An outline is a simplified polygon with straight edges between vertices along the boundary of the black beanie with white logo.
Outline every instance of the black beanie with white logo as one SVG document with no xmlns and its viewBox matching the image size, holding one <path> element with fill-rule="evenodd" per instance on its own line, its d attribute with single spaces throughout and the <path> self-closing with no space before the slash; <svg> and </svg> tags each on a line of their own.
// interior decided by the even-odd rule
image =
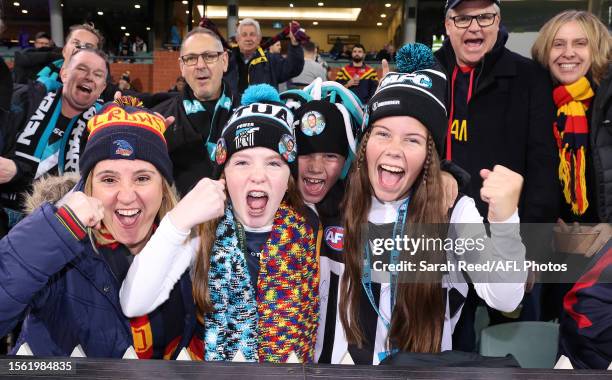
<svg viewBox="0 0 612 380">
<path fill-rule="evenodd" d="M 446 107 L 446 97 L 447 87 L 446 76 L 441 70 L 437 69 L 431 51 L 426 45 L 418 44 L 407 44 L 399 50 L 396 57 L 397 67 L 400 72 L 389 72 L 380 80 L 378 89 L 369 101 L 366 107 L 366 115 L 363 126 L 362 135 L 378 120 L 386 117 L 397 116 L 410 116 L 418 120 L 428 129 L 432 136 L 439 154 L 443 152 L 445 139 L 448 123 Z"/>
</svg>

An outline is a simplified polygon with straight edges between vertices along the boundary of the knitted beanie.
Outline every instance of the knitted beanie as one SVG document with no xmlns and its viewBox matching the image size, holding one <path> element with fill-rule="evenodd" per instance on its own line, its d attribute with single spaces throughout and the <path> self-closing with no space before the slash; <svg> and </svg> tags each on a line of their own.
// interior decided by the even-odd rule
<svg viewBox="0 0 612 380">
<path fill-rule="evenodd" d="M 276 89 L 266 83 L 247 87 L 241 99 L 242 105 L 235 110 L 223 129 L 215 150 L 215 179 L 220 176 L 226 163 L 234 153 L 246 149 L 258 147 L 264 147 L 278 153 L 289 166 L 292 175 L 297 179 L 297 146 L 294 134 L 293 125 L 294 116 L 290 109 L 283 104 Z"/>
<path fill-rule="evenodd" d="M 89 137 L 79 163 L 81 176 L 85 179 L 99 161 L 106 160 L 126 159 L 133 160 L 137 159 L 149 162 L 155 166 L 163 177 L 171 184 L 173 183 L 172 166 L 164 136 L 165 127 L 164 120 L 150 111 L 144 108 L 113 103 L 107 103 L 98 114 L 88 121 Z"/>
<path fill-rule="evenodd" d="M 363 113 L 361 103 L 354 93 L 336 82 L 327 81 L 323 82 L 319 78 L 303 90 L 290 90 L 281 94 L 281 98 L 289 105 L 297 108 L 295 112 L 295 133 L 298 145 L 300 148 L 299 155 L 306 155 L 316 153 L 336 153 L 346 158 L 345 167 L 341 175 L 342 179 L 348 171 L 351 162 L 355 155 L 356 145 L 355 135 L 363 121 Z"/>
<path fill-rule="evenodd" d="M 385 117 L 398 116 L 410 116 L 416 118 L 428 129 L 432 136 L 438 151 L 442 155 L 448 122 L 445 103 L 447 89 L 446 84 L 446 76 L 441 70 L 434 68 L 434 59 L 431 50 L 425 45 L 417 43 L 404 45 L 397 53 L 396 60 L 398 72 L 390 72 L 381 79 L 378 89 L 369 101 L 366 107 L 366 115 L 363 127 L 363 133 L 372 126 L 374 122 Z"/>
</svg>

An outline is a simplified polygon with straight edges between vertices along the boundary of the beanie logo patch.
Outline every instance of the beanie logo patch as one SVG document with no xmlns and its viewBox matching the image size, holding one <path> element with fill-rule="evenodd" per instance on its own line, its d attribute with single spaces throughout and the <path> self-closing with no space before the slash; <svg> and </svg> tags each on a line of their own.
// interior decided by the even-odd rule
<svg viewBox="0 0 612 380">
<path fill-rule="evenodd" d="M 300 128 L 303 133 L 308 136 L 315 136 L 320 134 L 324 131 L 326 124 L 324 116 L 320 113 L 316 111 L 311 111 L 306 113 L 305 113 L 301 120 Z"/>
<path fill-rule="evenodd" d="M 115 157 L 119 156 L 119 158 L 130 158 L 135 154 L 134 149 L 131 144 L 127 141 L 123 139 L 119 139 L 113 141 L 111 145 L 111 157 Z"/>
<path fill-rule="evenodd" d="M 238 128 L 235 133 L 234 144 L 235 142 L 235 149 L 239 149 L 247 147 L 251 147 L 255 145 L 255 133 L 261 128 L 257 127 L 248 127 L 246 128 Z M 253 123 L 248 123 L 251 124 Z"/>
<path fill-rule="evenodd" d="M 216 148 L 215 151 L 215 160 L 218 165 L 223 165 L 225 162 L 227 158 L 227 149 L 225 141 L 222 137 L 217 142 Z"/>
<path fill-rule="evenodd" d="M 400 105 L 400 100 L 387 100 L 389 101 L 374 102 L 372 106 L 372 111 L 376 111 L 379 108 L 392 105 Z"/>
<path fill-rule="evenodd" d="M 288 163 L 292 163 L 296 159 L 297 153 L 296 144 L 294 138 L 290 135 L 286 134 L 281 137 L 278 146 L 279 152 L 283 159 Z"/>
<path fill-rule="evenodd" d="M 383 88 L 387 86 L 399 84 L 403 84 L 416 85 L 428 89 L 432 88 L 433 84 L 432 79 L 428 76 L 422 73 L 390 73 L 382 79 L 377 92 Z"/>
</svg>

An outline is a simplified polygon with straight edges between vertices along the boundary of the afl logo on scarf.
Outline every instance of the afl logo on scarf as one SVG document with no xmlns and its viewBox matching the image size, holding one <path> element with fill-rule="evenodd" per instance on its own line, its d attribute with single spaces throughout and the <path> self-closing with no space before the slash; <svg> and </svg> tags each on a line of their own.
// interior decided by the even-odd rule
<svg viewBox="0 0 612 380">
<path fill-rule="evenodd" d="M 336 226 L 330 226 L 325 229 L 324 234 L 325 240 L 327 245 L 331 248 L 337 251 L 343 251 L 343 239 L 344 231 L 342 227 Z"/>
</svg>

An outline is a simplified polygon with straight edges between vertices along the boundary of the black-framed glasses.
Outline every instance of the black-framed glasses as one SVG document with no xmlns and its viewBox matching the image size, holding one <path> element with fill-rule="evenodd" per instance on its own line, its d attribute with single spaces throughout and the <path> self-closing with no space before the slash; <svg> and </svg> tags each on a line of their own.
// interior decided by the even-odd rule
<svg viewBox="0 0 612 380">
<path fill-rule="evenodd" d="M 485 13 L 477 15 L 460 15 L 448 18 L 453 20 L 455 27 L 463 29 L 469 28 L 475 18 L 477 23 L 480 27 L 486 27 L 490 26 L 494 23 L 497 13 Z"/>
<path fill-rule="evenodd" d="M 206 51 L 199 54 L 188 54 L 180 57 L 180 60 L 187 66 L 192 66 L 196 65 L 201 56 L 206 64 L 210 64 L 214 63 L 218 61 L 220 56 L 225 52 L 221 51 L 222 52 L 215 51 Z"/>
</svg>

